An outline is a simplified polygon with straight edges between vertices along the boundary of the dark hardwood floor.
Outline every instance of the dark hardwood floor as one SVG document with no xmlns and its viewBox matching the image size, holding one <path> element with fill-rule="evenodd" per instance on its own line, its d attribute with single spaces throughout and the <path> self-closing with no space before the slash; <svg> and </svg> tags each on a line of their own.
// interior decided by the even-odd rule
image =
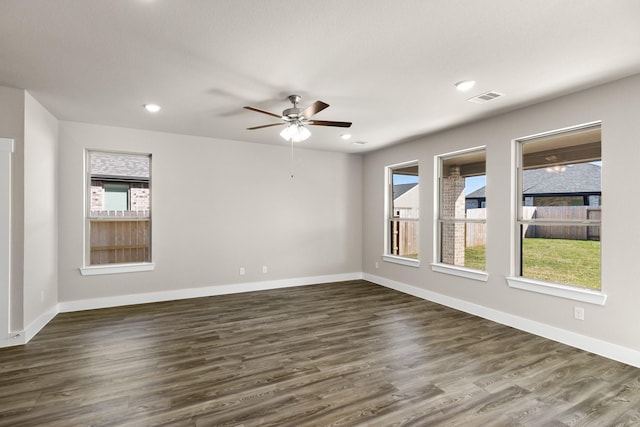
<svg viewBox="0 0 640 427">
<path fill-rule="evenodd" d="M 640 426 L 640 370 L 598 356 L 363 281 L 358 281 L 60 314 L 27 345 L 0 350 L 0 426 L 157 426 L 454 426 Z"/>
</svg>

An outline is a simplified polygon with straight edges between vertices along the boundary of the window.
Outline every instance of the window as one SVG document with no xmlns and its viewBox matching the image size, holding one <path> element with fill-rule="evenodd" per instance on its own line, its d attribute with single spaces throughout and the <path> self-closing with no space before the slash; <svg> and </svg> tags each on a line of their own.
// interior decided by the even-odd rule
<svg viewBox="0 0 640 427">
<path fill-rule="evenodd" d="M 601 287 L 600 270 L 601 258 L 600 245 L 602 205 L 601 176 L 601 131 L 599 123 L 546 134 L 517 141 L 517 236 L 515 269 L 520 277 L 599 291 Z"/>
<path fill-rule="evenodd" d="M 418 267 L 419 251 L 419 170 L 417 161 L 386 167 L 387 179 L 386 204 L 387 208 L 385 250 L 385 260 Z"/>
<path fill-rule="evenodd" d="M 91 266 L 110 264 L 147 263 L 151 261 L 150 168 L 151 156 L 146 154 L 133 154 L 90 151 L 87 158 L 88 174 L 87 238 L 88 244 L 87 264 Z"/>
<path fill-rule="evenodd" d="M 120 211 L 125 211 L 129 210 L 129 184 L 114 184 L 104 183 L 104 188 L 103 210 Z"/>
<path fill-rule="evenodd" d="M 442 271 L 441 267 L 452 266 L 485 271 L 486 235 L 486 152 L 484 146 L 472 149 L 436 156 L 436 165 L 438 188 L 437 198 L 438 210 L 436 228 L 437 243 L 434 251 L 435 259 L 434 270 Z M 486 275 L 479 277 L 486 280 Z"/>
</svg>

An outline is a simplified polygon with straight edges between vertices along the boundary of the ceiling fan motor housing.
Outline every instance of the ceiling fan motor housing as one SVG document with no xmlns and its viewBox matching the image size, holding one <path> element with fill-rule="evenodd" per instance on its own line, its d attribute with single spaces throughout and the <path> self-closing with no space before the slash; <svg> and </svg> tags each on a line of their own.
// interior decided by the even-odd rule
<svg viewBox="0 0 640 427">
<path fill-rule="evenodd" d="M 291 119 L 302 118 L 300 115 L 301 109 L 296 107 L 292 107 L 294 108 L 285 109 L 283 112 L 283 119 Z"/>
</svg>

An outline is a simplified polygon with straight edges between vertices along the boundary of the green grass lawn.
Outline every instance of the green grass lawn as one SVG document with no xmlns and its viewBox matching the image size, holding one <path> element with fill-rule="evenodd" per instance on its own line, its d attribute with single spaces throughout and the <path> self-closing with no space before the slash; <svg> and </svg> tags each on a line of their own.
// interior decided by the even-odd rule
<svg viewBox="0 0 640 427">
<path fill-rule="evenodd" d="M 481 270 L 486 270 L 485 259 L 485 245 L 479 246 L 470 247 L 466 248 L 465 253 L 465 267 L 478 269 Z"/>
<path fill-rule="evenodd" d="M 522 276 L 551 282 L 574 285 L 594 289 L 600 289 L 600 241 L 533 238 L 526 238 L 523 245 L 523 272 Z M 467 248 L 465 252 L 465 266 L 472 268 L 485 269 L 485 246 L 480 246 Z"/>
</svg>

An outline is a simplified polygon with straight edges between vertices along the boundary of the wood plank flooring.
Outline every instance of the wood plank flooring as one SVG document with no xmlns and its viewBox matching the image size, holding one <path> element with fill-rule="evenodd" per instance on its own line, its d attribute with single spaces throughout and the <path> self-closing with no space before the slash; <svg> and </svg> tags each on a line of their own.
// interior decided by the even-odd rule
<svg viewBox="0 0 640 427">
<path fill-rule="evenodd" d="M 640 369 L 616 362 L 507 327 L 363 281 L 345 282 L 80 312 L 60 314 L 26 346 L 0 349 L 0 426 L 347 426 L 640 426 Z"/>
</svg>

